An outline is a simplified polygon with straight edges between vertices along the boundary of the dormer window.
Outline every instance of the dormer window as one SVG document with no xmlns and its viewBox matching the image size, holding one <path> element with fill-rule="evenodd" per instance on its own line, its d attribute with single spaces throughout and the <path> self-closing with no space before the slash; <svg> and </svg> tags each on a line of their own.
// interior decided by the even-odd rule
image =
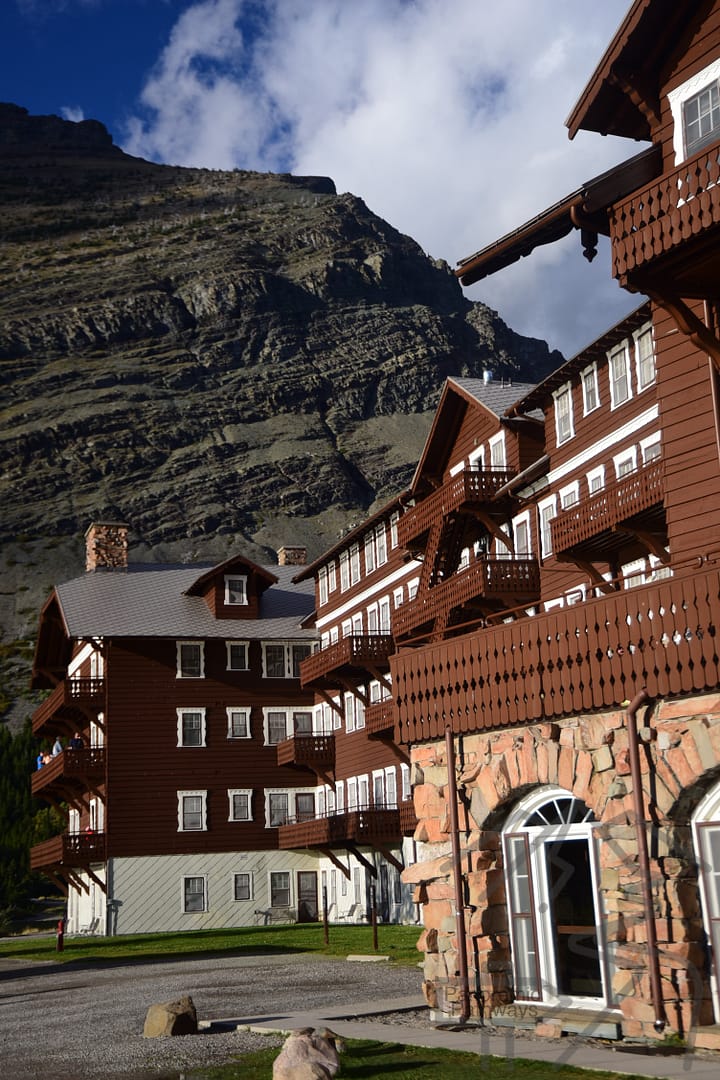
<svg viewBox="0 0 720 1080">
<path fill-rule="evenodd" d="M 243 576 L 225 575 L 225 604 L 229 606 L 238 605 L 248 605 L 247 588 L 247 577 Z"/>
<path fill-rule="evenodd" d="M 683 103 L 683 134 L 686 156 L 690 157 L 707 145 L 720 138 L 720 88 L 717 78 Z"/>
</svg>

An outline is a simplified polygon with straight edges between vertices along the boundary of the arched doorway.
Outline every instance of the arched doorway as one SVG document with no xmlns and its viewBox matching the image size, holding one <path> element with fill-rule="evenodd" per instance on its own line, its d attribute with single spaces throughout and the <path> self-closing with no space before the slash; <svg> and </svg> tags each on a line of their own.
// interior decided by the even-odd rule
<svg viewBox="0 0 720 1080">
<path fill-rule="evenodd" d="M 711 989 L 715 1022 L 720 1022 L 720 781 L 706 795 L 698 805 L 692 817 L 692 824 L 695 847 L 698 859 L 703 919 L 705 931 L 712 948 Z"/>
<path fill-rule="evenodd" d="M 605 1007 L 611 1000 L 598 880 L 599 875 L 594 837 L 595 818 L 589 807 L 564 789 L 545 787 L 522 800 L 509 817 L 503 832 L 503 841 L 516 999 L 523 999 L 588 1007 Z"/>
</svg>

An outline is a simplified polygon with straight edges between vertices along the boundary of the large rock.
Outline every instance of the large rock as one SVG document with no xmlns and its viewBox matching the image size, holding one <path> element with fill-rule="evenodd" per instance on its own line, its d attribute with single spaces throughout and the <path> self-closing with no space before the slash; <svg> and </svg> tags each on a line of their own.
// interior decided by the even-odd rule
<svg viewBox="0 0 720 1080">
<path fill-rule="evenodd" d="M 148 1010 L 145 1021 L 143 1035 L 150 1038 L 155 1037 L 173 1036 L 195 1034 L 198 1030 L 196 1010 L 192 999 L 188 994 L 176 1001 L 151 1005 Z"/>
<path fill-rule="evenodd" d="M 315 1030 L 311 1028 L 303 1028 L 290 1034 L 273 1066 L 273 1080 L 333 1080 L 340 1067 L 339 1049 L 342 1045 L 335 1033 L 326 1028 Z"/>
</svg>

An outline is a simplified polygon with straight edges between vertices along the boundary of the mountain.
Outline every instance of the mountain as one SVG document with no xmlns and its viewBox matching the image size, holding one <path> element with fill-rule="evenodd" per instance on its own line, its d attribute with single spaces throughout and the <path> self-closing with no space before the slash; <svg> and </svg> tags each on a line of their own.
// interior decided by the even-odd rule
<svg viewBox="0 0 720 1080">
<path fill-rule="evenodd" d="M 332 179 L 161 166 L 123 154 L 99 121 L 69 122 L 54 116 L 33 117 L 17 105 L 0 105 L 0 235 L 4 256 L 0 270 L 0 377 L 2 384 L 0 499 L 0 623 L 6 683 L 23 673 L 38 608 L 53 583 L 83 570 L 82 534 L 92 519 L 126 520 L 132 527 L 133 558 L 163 561 L 226 557 L 237 550 L 266 563 L 282 543 L 305 544 L 313 558 L 370 509 L 408 483 L 446 375 L 477 375 L 490 368 L 495 376 L 535 382 L 563 360 L 542 342 L 517 335 L 487 306 L 467 301 L 447 264 L 428 258 L 415 242 L 372 213 L 357 196 L 337 193 Z"/>
</svg>

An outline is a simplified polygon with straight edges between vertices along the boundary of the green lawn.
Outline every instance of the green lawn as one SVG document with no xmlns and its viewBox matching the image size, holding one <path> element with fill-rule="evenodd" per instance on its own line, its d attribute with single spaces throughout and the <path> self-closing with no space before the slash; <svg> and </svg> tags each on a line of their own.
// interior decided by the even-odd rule
<svg viewBox="0 0 720 1080">
<path fill-rule="evenodd" d="M 352 954 L 373 952 L 372 928 L 368 926 L 345 925 L 331 926 L 329 930 L 329 944 L 325 945 L 322 924 L 302 924 L 253 927 L 234 929 L 143 935 L 124 935 L 116 937 L 66 937 L 64 951 L 57 953 L 55 936 L 28 935 L 0 942 L 0 957 L 67 962 L 82 960 L 147 960 L 167 956 L 227 953 L 278 953 L 299 952 L 342 957 Z M 416 965 L 422 959 L 415 946 L 421 931 L 417 926 L 378 926 L 378 952 L 401 964 Z"/>
<path fill-rule="evenodd" d="M 337 1080 L 380 1080 L 389 1076 L 394 1080 L 468 1080 L 468 1075 L 483 1080 L 633 1080 L 631 1076 L 601 1071 L 590 1071 L 570 1066 L 554 1066 L 545 1062 L 535 1062 L 526 1060 L 484 1057 L 468 1053 L 402 1046 L 392 1043 L 350 1041 L 342 1058 L 342 1066 Z M 186 1080 L 271 1080 L 273 1062 L 278 1053 L 276 1048 L 238 1057 L 236 1061 L 221 1068 L 185 1073 Z"/>
</svg>

